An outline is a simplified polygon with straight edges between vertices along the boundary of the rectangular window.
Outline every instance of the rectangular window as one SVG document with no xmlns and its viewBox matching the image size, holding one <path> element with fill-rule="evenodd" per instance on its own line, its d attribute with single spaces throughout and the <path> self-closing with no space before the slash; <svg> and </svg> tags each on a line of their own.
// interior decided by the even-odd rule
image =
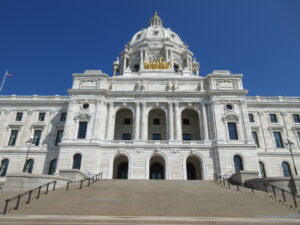
<svg viewBox="0 0 300 225">
<path fill-rule="evenodd" d="M 11 133 L 10 138 L 8 144 L 8 146 L 15 146 L 19 130 L 11 130 Z"/>
<path fill-rule="evenodd" d="M 248 114 L 249 118 L 249 120 L 250 122 L 254 122 L 254 118 L 253 114 Z"/>
<path fill-rule="evenodd" d="M 238 135 L 237 130 L 236 123 L 230 122 L 227 123 L 228 127 L 229 139 L 232 140 L 238 140 Z"/>
<path fill-rule="evenodd" d="M 60 121 L 66 121 L 66 119 L 67 113 L 63 112 L 62 114 L 61 112 Z"/>
<path fill-rule="evenodd" d="M 282 132 L 273 132 L 273 134 L 275 142 L 276 148 L 282 148 L 284 147 L 283 144 L 281 133 Z"/>
<path fill-rule="evenodd" d="M 125 126 L 126 125 L 130 125 L 131 123 L 131 119 L 129 118 L 125 118 L 124 121 Z"/>
<path fill-rule="evenodd" d="M 18 112 L 16 115 L 16 121 L 22 121 L 23 112 L 22 114 L 22 112 Z"/>
<path fill-rule="evenodd" d="M 293 114 L 293 117 L 294 123 L 300 123 L 300 115 L 298 114 Z"/>
<path fill-rule="evenodd" d="M 45 119 L 45 113 L 39 113 L 38 121 L 44 121 Z"/>
<path fill-rule="evenodd" d="M 153 124 L 156 125 L 160 125 L 160 119 L 159 118 L 155 118 L 154 120 L 153 118 Z"/>
<path fill-rule="evenodd" d="M 189 125 L 190 123 L 189 119 L 183 119 L 182 124 L 185 125 Z"/>
<path fill-rule="evenodd" d="M 186 140 L 191 140 L 191 134 L 183 134 L 182 140 L 183 138 L 184 142 Z"/>
<path fill-rule="evenodd" d="M 86 138 L 87 124 L 89 123 L 81 121 L 82 122 L 79 122 L 78 137 L 80 139 L 84 139 Z"/>
<path fill-rule="evenodd" d="M 122 133 L 122 140 L 131 140 L 131 134 L 129 133 Z"/>
<path fill-rule="evenodd" d="M 58 130 L 57 133 L 55 142 L 55 146 L 56 146 L 60 143 L 63 136 L 63 130 Z"/>
<path fill-rule="evenodd" d="M 42 133 L 42 130 L 35 130 L 34 132 L 34 136 L 33 143 L 35 146 L 39 146 Z"/>
<path fill-rule="evenodd" d="M 152 139 L 155 140 L 161 140 L 161 134 L 159 133 L 153 133 L 153 135 Z"/>
<path fill-rule="evenodd" d="M 271 123 L 277 123 L 278 122 L 276 114 L 269 114 L 269 116 Z"/>
<path fill-rule="evenodd" d="M 300 142 L 300 132 L 297 132 L 298 139 Z"/>
<path fill-rule="evenodd" d="M 258 148 L 260 147 L 259 144 L 258 136 L 256 131 L 252 131 L 252 136 Z"/>
</svg>

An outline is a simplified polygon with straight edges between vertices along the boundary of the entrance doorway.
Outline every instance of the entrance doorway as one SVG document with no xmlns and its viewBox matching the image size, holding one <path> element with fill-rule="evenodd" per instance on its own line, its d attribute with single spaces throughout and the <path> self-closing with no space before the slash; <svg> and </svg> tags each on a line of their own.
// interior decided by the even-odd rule
<svg viewBox="0 0 300 225">
<path fill-rule="evenodd" d="M 187 180 L 202 180 L 202 167 L 200 159 L 196 156 L 194 155 L 187 157 L 186 164 Z"/>
<path fill-rule="evenodd" d="M 115 157 L 113 167 L 113 179 L 128 179 L 128 170 L 129 166 L 128 164 L 128 160 L 127 156 L 123 155 L 120 155 Z"/>
<path fill-rule="evenodd" d="M 152 179 L 165 179 L 165 163 L 164 159 L 160 156 L 155 156 L 151 158 L 150 163 L 150 171 L 149 178 Z"/>
</svg>

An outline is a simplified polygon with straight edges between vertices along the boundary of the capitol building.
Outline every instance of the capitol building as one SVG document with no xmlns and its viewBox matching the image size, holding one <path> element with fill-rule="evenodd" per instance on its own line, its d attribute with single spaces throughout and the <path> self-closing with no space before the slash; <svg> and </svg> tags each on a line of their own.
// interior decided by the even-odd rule
<svg viewBox="0 0 300 225">
<path fill-rule="evenodd" d="M 169 28 L 165 28 L 160 17 L 155 13 L 151 19 L 148 27 L 137 32 L 128 43 L 113 64 L 113 74 L 109 76 L 100 70 L 87 70 L 82 73 L 74 73 L 72 88 L 68 90 L 68 96 L 18 96 L 14 95 L 0 96 L 0 181 L 4 181 L 7 174 L 24 172 L 40 175 L 49 175 L 58 176 L 62 170 L 78 170 L 87 175 L 102 172 L 104 179 L 123 179 L 212 180 L 215 174 L 229 176 L 239 171 L 255 171 L 262 177 L 290 176 L 296 174 L 290 150 L 292 150 L 296 167 L 300 167 L 300 97 L 247 97 L 248 92 L 243 86 L 243 74 L 234 74 L 227 70 L 216 70 L 204 76 L 200 75 L 200 63 L 196 61 L 192 52 L 176 33 Z"/>
</svg>

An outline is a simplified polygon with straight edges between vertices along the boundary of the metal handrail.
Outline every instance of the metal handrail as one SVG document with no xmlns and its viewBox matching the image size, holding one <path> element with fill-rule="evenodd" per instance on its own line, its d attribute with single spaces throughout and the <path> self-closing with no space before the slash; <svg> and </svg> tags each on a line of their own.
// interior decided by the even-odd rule
<svg viewBox="0 0 300 225">
<path fill-rule="evenodd" d="M 28 198 L 26 202 L 26 204 L 29 204 L 31 200 L 31 197 L 34 191 L 38 191 L 38 193 L 36 197 L 34 198 L 39 199 L 41 192 L 42 188 L 46 187 L 46 191 L 43 193 L 47 195 L 48 193 L 50 184 L 53 184 L 53 189 L 51 190 L 55 191 L 55 189 L 57 181 L 55 180 L 50 182 L 49 182 L 32 189 L 23 193 L 17 195 L 13 197 L 9 198 L 5 200 L 5 206 L 3 212 L 3 214 L 5 214 L 7 213 L 8 205 L 10 202 L 16 199 L 17 199 L 16 206 L 15 204 L 14 210 L 17 210 L 19 207 L 21 198 L 24 196 L 26 196 L 28 193 Z"/>
<path fill-rule="evenodd" d="M 268 193 L 269 193 L 268 188 L 266 187 L 270 186 L 272 189 L 273 197 L 276 198 L 277 198 L 276 189 L 280 191 L 281 192 L 283 201 L 286 202 L 286 194 L 290 195 L 291 197 L 292 195 L 293 202 L 296 209 L 298 207 L 297 198 L 300 200 L 300 196 L 296 194 L 286 190 L 278 187 L 274 185 L 268 183 L 264 183 L 265 188 L 265 192 Z"/>
<path fill-rule="evenodd" d="M 264 192 L 268 194 L 269 192 L 267 187 L 270 186 L 272 189 L 274 199 L 275 198 L 279 198 L 276 193 L 276 189 L 280 191 L 281 192 L 283 201 L 286 202 L 286 194 L 290 195 L 292 197 L 295 208 L 297 208 L 298 207 L 297 198 L 300 199 L 300 196 L 296 194 L 278 187 L 274 185 L 268 183 L 264 183 L 265 188 Z M 230 184 L 229 180 L 228 180 L 220 175 L 216 174 L 214 174 L 214 180 L 219 183 L 223 183 L 224 186 L 226 186 L 226 182 L 229 189 L 230 189 L 230 185 L 234 185 L 232 184 Z M 235 184 L 238 192 L 239 190 L 240 185 L 242 187 L 251 188 L 253 194 L 254 192 L 254 188 L 253 184 L 242 183 L 240 184 Z"/>
<path fill-rule="evenodd" d="M 97 174 L 96 174 L 93 176 L 89 178 L 85 178 L 81 180 L 77 181 L 69 181 L 67 182 L 66 191 L 70 190 L 69 189 L 69 185 L 75 183 L 80 183 L 80 185 L 79 189 L 82 189 L 83 187 L 83 185 L 84 181 L 88 181 L 87 186 L 88 187 L 92 184 L 93 184 L 99 180 L 102 179 L 102 172 Z"/>
</svg>

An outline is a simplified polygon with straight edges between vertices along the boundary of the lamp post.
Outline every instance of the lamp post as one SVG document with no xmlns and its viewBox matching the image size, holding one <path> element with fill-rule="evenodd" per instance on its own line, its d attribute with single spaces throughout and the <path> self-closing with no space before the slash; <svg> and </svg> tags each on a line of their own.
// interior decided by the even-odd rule
<svg viewBox="0 0 300 225">
<path fill-rule="evenodd" d="M 294 144 L 290 139 L 289 137 L 286 137 L 286 142 L 285 144 L 288 148 L 289 146 L 289 149 L 291 156 L 294 169 L 296 177 L 298 174 L 296 166 L 294 159 L 292 148 L 293 148 Z"/>
<path fill-rule="evenodd" d="M 26 172 L 26 167 L 27 161 L 31 146 L 34 146 L 34 138 L 31 136 L 26 142 L 26 146 L 28 147 L 26 156 L 25 161 L 23 168 L 23 172 Z"/>
</svg>

